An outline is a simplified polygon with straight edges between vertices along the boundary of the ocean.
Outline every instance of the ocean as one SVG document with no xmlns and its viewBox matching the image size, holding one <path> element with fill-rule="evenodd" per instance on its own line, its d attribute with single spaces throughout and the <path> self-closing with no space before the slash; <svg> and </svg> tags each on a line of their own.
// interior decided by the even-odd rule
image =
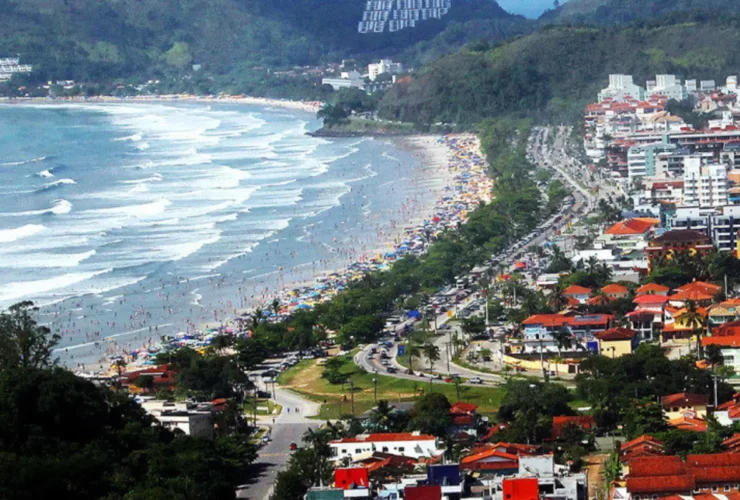
<svg viewBox="0 0 740 500">
<path fill-rule="evenodd" d="M 387 141 L 366 138 L 329 140 L 305 135 L 321 125 L 311 114 L 292 110 L 237 104 L 122 103 L 112 104 L 7 105 L 0 107 L 0 309 L 26 299 L 40 305 L 39 321 L 63 336 L 56 354 L 66 366 L 104 364 L 104 358 L 121 349 L 133 349 L 162 335 L 195 329 L 207 322 L 218 322 L 265 298 L 279 287 L 308 280 L 364 256 L 376 255 L 394 235 L 434 194 L 430 181 L 418 180 L 419 159 Z"/>
</svg>

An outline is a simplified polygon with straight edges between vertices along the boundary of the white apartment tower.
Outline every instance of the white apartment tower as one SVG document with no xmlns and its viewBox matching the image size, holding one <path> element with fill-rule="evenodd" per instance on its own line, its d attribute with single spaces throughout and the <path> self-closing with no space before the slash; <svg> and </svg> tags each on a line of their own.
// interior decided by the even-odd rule
<svg viewBox="0 0 740 500">
<path fill-rule="evenodd" d="M 679 79 L 677 79 L 675 75 L 664 74 L 660 75 L 656 75 L 655 86 L 652 90 L 651 95 L 659 94 L 665 96 L 669 99 L 674 99 L 681 102 L 686 96 L 686 92 Z"/>
<path fill-rule="evenodd" d="M 396 63 L 389 59 L 383 59 L 378 63 L 368 65 L 368 77 L 371 81 L 375 81 L 381 74 L 401 74 L 404 70 L 402 63 Z"/>
<path fill-rule="evenodd" d="M 728 205 L 728 183 L 727 166 L 718 164 L 701 166 L 701 158 L 688 156 L 685 160 L 684 175 L 684 205 L 703 207 L 716 207 Z"/>
<path fill-rule="evenodd" d="M 609 86 L 598 93 L 598 101 L 602 103 L 605 99 L 610 98 L 618 102 L 624 102 L 627 97 L 640 100 L 644 100 L 645 95 L 645 91 L 641 86 L 634 84 L 632 75 L 613 74 L 609 76 Z"/>
</svg>

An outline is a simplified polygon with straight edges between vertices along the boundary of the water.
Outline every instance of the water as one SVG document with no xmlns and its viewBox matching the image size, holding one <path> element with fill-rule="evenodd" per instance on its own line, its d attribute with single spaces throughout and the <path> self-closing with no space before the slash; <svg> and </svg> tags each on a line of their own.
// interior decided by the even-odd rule
<svg viewBox="0 0 740 500">
<path fill-rule="evenodd" d="M 66 364 L 97 363 L 116 349 L 137 347 L 164 334 L 195 329 L 207 321 L 220 321 L 285 284 L 313 278 L 363 255 L 374 255 L 424 198 L 432 195 L 411 179 L 418 165 L 413 156 L 384 141 L 365 139 L 327 140 L 305 136 L 306 131 L 318 128 L 319 123 L 308 113 L 242 105 L 168 104 L 134 104 L 19 106 L 0 106 L 0 308 L 24 299 L 43 305 L 39 319 L 63 335 L 58 354 Z"/>
</svg>

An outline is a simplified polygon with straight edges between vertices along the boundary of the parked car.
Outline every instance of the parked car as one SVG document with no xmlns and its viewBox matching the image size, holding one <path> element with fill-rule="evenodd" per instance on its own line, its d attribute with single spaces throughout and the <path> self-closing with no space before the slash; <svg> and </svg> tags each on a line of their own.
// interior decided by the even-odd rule
<svg viewBox="0 0 740 500">
<path fill-rule="evenodd" d="M 272 397 L 272 393 L 268 391 L 266 391 L 258 390 L 256 394 L 257 396 L 257 398 L 268 399 Z"/>
<path fill-rule="evenodd" d="M 392 367 L 393 366 L 388 366 L 386 371 L 389 373 L 395 373 L 397 372 L 396 368 Z"/>
<path fill-rule="evenodd" d="M 481 378 L 477 377 L 473 377 L 469 379 L 469 383 L 474 384 L 482 384 L 483 382 Z"/>
<path fill-rule="evenodd" d="M 296 450 L 298 446 L 297 445 L 295 442 L 291 442 L 289 446 L 289 449 L 292 451 Z"/>
</svg>

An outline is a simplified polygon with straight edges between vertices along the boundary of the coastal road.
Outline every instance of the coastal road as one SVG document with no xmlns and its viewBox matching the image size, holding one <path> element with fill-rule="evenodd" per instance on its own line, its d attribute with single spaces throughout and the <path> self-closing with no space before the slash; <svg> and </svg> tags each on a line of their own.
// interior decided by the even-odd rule
<svg viewBox="0 0 740 500">
<path fill-rule="evenodd" d="M 309 401 L 289 391 L 282 389 L 275 385 L 275 401 L 284 407 L 282 413 L 276 417 L 273 424 L 271 416 L 257 421 L 271 428 L 271 441 L 260 449 L 257 460 L 251 465 L 249 472 L 251 479 L 237 491 L 237 498 L 253 500 L 267 500 L 271 494 L 278 472 L 284 469 L 290 457 L 290 448 L 291 441 L 301 445 L 302 436 L 310 428 L 319 428 L 320 422 L 307 417 L 318 415 L 320 404 Z M 272 390 L 272 384 L 267 387 L 260 381 L 259 386 L 264 390 Z"/>
</svg>

